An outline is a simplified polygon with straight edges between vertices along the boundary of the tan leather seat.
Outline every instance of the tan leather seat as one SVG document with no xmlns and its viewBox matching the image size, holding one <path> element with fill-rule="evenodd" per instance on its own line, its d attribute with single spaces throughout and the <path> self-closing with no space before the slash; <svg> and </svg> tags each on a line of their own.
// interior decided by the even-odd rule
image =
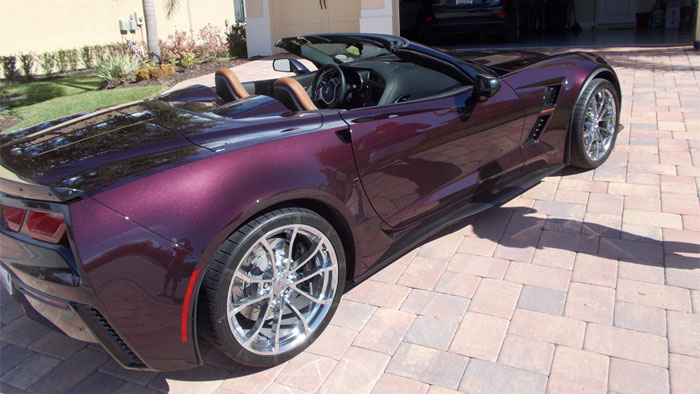
<svg viewBox="0 0 700 394">
<path fill-rule="evenodd" d="M 274 89 L 275 97 L 279 100 L 292 111 L 309 111 L 318 109 L 301 84 L 297 81 L 288 77 L 278 78 L 274 83 Z"/>
<path fill-rule="evenodd" d="M 216 92 L 219 97 L 228 102 L 244 98 L 249 96 L 249 94 L 233 71 L 226 68 L 218 68 L 215 73 L 215 82 Z"/>
</svg>

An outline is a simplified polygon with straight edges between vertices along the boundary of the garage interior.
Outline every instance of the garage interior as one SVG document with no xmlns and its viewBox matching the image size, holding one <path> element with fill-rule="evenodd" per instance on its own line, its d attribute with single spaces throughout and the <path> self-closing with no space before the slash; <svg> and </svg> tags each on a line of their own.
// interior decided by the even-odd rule
<svg viewBox="0 0 700 394">
<path fill-rule="evenodd" d="M 401 35 L 417 41 L 450 48 L 473 48 L 546 47 L 647 46 L 687 45 L 693 43 L 698 6 L 696 0 L 502 0 L 425 0 L 400 0 L 399 5 Z M 522 9 L 520 33 L 516 40 L 509 40 L 487 29 L 475 31 L 457 31 L 428 38 L 422 33 L 431 22 L 435 3 L 456 8 L 495 4 L 506 8 L 518 1 L 518 7 Z"/>
</svg>

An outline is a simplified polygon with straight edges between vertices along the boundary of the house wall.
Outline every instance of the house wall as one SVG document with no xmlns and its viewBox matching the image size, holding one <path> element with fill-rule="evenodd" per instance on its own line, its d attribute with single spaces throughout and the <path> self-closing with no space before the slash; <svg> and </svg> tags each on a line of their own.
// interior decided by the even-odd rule
<svg viewBox="0 0 700 394">
<path fill-rule="evenodd" d="M 42 52 L 76 48 L 86 45 L 105 44 L 122 40 L 118 23 L 119 19 L 128 19 L 130 15 L 143 16 L 142 0 L 0 0 L 0 55 L 33 52 Z M 233 24 L 235 20 L 233 0 L 180 0 L 180 6 L 170 20 L 166 16 L 164 0 L 154 0 L 159 38 L 164 39 L 177 30 L 189 31 L 191 26 L 195 34 L 206 24 L 211 23 L 224 31 L 226 18 Z M 137 41 L 145 40 L 146 34 L 145 23 L 137 30 L 136 37 Z M 131 40 L 131 33 L 126 35 Z"/>
<path fill-rule="evenodd" d="M 326 7 L 320 8 L 318 0 L 298 0 L 294 3 L 288 3 L 292 0 L 246 0 L 247 20 L 246 30 L 249 56 L 274 54 L 280 52 L 279 48 L 274 48 L 274 43 L 280 38 L 292 35 L 300 35 L 314 33 L 341 32 L 353 32 L 399 34 L 399 0 L 324 0 Z"/>
</svg>

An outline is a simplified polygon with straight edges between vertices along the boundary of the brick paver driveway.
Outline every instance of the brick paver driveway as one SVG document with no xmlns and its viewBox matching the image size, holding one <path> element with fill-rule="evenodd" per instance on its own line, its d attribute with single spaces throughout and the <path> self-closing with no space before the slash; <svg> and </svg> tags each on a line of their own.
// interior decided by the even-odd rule
<svg viewBox="0 0 700 394">
<path fill-rule="evenodd" d="M 302 392 L 449 393 L 453 390 L 472 393 L 616 392 L 621 393 L 700 393 L 700 206 L 697 199 L 700 182 L 700 55 L 685 48 L 607 50 L 602 52 L 615 65 L 623 84 L 622 132 L 610 161 L 594 172 L 567 172 L 550 178 L 503 207 L 482 214 L 470 225 L 459 227 L 407 255 L 345 296 L 336 317 L 315 346 L 286 364 L 264 371 L 234 365 L 209 346 L 203 346 L 206 365 L 194 370 L 164 374 L 122 371 L 102 350 L 57 335 L 21 316 L 5 294 L 2 298 L 1 391 L 131 393 L 166 391 L 185 393 L 234 392 L 298 393 Z"/>
</svg>

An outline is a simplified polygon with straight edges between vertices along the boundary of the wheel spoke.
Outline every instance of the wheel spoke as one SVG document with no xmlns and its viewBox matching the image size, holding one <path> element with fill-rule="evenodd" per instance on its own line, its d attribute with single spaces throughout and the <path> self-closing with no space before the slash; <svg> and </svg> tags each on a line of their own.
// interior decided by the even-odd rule
<svg viewBox="0 0 700 394">
<path fill-rule="evenodd" d="M 298 283 L 304 282 L 322 273 L 323 273 L 327 272 L 335 268 L 332 266 L 328 266 L 320 268 L 319 268 L 313 271 L 305 273 L 305 275 L 300 278 L 298 278 L 292 283 L 295 285 L 300 284 Z"/>
<path fill-rule="evenodd" d="M 300 257 L 301 262 L 294 264 L 293 268 L 290 269 L 290 272 L 294 272 L 305 265 L 314 257 L 318 254 L 324 242 L 320 239 L 317 239 L 316 244 L 310 253 L 305 254 L 304 256 Z"/>
<path fill-rule="evenodd" d="M 271 308 L 269 302 L 262 317 L 259 317 L 252 329 L 254 331 L 248 337 L 245 342 L 246 345 L 250 344 L 255 338 L 257 338 L 267 319 L 269 312 Z"/>
<path fill-rule="evenodd" d="M 229 311 L 229 317 L 235 316 L 239 312 L 246 307 L 260 302 L 271 297 L 271 294 L 264 294 L 266 295 L 248 297 L 241 300 L 232 304 Z"/>
<path fill-rule="evenodd" d="M 239 271 L 236 271 L 235 276 L 236 277 L 248 283 L 267 284 L 272 282 L 272 279 L 252 278 Z"/>
<path fill-rule="evenodd" d="M 295 226 L 289 239 L 289 244 L 287 256 L 286 272 L 290 272 L 289 270 L 291 265 L 293 261 L 293 246 L 298 232 L 298 228 L 299 227 Z"/>
<path fill-rule="evenodd" d="M 315 303 L 326 305 L 330 304 L 333 301 L 330 299 L 321 299 L 313 296 L 301 290 L 296 286 L 295 285 L 291 287 L 295 292 Z"/>
<path fill-rule="evenodd" d="M 303 315 L 297 308 L 288 301 L 284 301 L 287 305 L 297 316 L 302 323 L 304 330 L 304 334 L 309 335 L 310 333 L 310 329 L 307 322 L 305 317 Z"/>
<path fill-rule="evenodd" d="M 265 251 L 269 254 L 270 258 L 270 262 L 272 266 L 273 270 L 273 276 L 277 276 L 277 268 L 275 254 L 271 246 L 267 240 L 268 239 L 262 238 L 259 241 L 259 242 Z"/>
<path fill-rule="evenodd" d="M 276 352 L 279 352 L 280 340 L 279 342 L 280 336 L 280 329 L 283 312 L 284 303 L 280 301 L 278 308 L 277 314 L 275 317 L 274 332 L 275 342 L 274 346 Z"/>
</svg>

